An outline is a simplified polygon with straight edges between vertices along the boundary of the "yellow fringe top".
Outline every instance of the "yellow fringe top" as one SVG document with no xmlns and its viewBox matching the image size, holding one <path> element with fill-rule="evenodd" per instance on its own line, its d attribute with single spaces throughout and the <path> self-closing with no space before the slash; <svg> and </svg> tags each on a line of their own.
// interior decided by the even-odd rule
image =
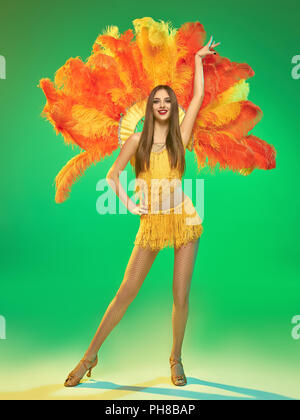
<svg viewBox="0 0 300 420">
<path fill-rule="evenodd" d="M 167 246 L 174 247 L 178 247 L 201 236 L 203 229 L 202 222 L 189 197 L 185 195 L 182 189 L 182 177 L 179 168 L 171 168 L 168 153 L 165 144 L 154 143 L 152 149 L 150 156 L 150 165 L 148 169 L 140 173 L 136 180 L 135 189 L 135 194 L 137 194 L 141 203 L 148 205 L 148 213 L 141 215 L 140 218 L 141 224 L 134 243 L 144 247 L 149 247 L 154 250 L 163 248 Z"/>
<path fill-rule="evenodd" d="M 169 161 L 169 157 L 165 143 L 153 143 L 152 150 L 150 156 L 150 165 L 148 170 L 141 172 L 135 182 L 135 193 L 139 200 L 149 206 L 149 212 L 162 213 L 163 204 L 169 197 L 171 206 L 176 203 L 176 198 L 173 193 L 177 190 L 178 192 L 181 190 L 182 180 L 179 168 L 171 168 Z M 179 197 L 177 197 L 177 201 L 179 204 Z"/>
</svg>

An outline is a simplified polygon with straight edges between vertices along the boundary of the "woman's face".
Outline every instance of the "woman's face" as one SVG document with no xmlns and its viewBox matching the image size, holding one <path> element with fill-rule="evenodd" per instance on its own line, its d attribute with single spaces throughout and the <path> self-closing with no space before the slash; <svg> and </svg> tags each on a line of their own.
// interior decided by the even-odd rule
<svg viewBox="0 0 300 420">
<path fill-rule="evenodd" d="M 168 120 L 170 117 L 171 104 L 171 100 L 169 96 L 167 91 L 164 89 L 160 89 L 162 90 L 158 90 L 154 96 L 153 103 L 153 113 L 155 118 L 160 121 Z"/>
</svg>

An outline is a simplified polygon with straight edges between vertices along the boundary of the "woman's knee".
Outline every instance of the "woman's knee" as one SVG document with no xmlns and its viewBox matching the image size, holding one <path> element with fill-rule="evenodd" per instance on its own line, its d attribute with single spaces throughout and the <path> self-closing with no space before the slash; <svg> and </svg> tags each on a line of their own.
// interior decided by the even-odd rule
<svg viewBox="0 0 300 420">
<path fill-rule="evenodd" d="M 188 306 L 189 302 L 189 296 L 186 292 L 186 294 L 173 294 L 173 302 L 176 307 L 181 308 L 185 308 Z"/>
<path fill-rule="evenodd" d="M 115 298 L 116 304 L 123 306 L 129 305 L 134 299 L 136 297 L 137 293 L 135 290 L 133 290 L 126 288 L 128 289 L 123 289 L 118 291 L 116 294 Z"/>
</svg>

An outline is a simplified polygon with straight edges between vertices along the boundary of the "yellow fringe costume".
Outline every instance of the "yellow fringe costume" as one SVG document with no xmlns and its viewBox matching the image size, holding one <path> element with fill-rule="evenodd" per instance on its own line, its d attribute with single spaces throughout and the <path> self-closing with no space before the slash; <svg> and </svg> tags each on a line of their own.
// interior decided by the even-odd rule
<svg viewBox="0 0 300 420">
<path fill-rule="evenodd" d="M 136 180 L 136 185 L 135 190 L 139 197 L 141 203 L 148 205 L 148 214 L 144 214 L 140 216 L 140 226 L 134 242 L 137 245 L 154 250 L 170 247 L 176 248 L 186 244 L 199 238 L 203 231 L 202 221 L 193 205 L 191 199 L 183 193 L 181 186 L 181 180 L 180 171 L 176 168 L 171 168 L 169 161 L 167 148 L 165 144 L 156 143 L 153 144 L 150 156 L 150 164 L 149 169 L 142 172 Z"/>
</svg>

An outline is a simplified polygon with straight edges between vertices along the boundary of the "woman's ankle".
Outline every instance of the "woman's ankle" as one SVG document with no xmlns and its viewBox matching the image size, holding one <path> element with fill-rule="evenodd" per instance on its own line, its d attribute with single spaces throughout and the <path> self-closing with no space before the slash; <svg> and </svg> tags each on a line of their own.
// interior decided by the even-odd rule
<svg viewBox="0 0 300 420">
<path fill-rule="evenodd" d="M 170 358 L 178 360 L 181 360 L 181 352 L 180 354 L 176 353 L 171 353 Z"/>
<path fill-rule="evenodd" d="M 94 361 L 97 356 L 98 353 L 91 353 L 87 352 L 84 354 L 84 358 L 85 360 Z"/>
</svg>

